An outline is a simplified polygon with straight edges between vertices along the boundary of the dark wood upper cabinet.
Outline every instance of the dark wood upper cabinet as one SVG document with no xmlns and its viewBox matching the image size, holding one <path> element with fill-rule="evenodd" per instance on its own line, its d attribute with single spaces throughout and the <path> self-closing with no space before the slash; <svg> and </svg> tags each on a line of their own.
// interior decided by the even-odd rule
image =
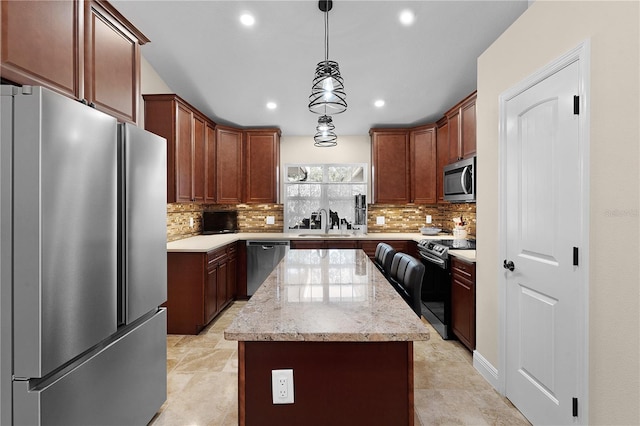
<svg viewBox="0 0 640 426">
<path fill-rule="evenodd" d="M 98 0 L 76 1 L 1 1 L 2 46 L 0 74 L 4 80 L 23 85 L 41 85 L 69 97 L 84 100 L 121 121 L 136 123 L 138 107 L 140 70 L 139 59 L 139 45 L 150 41 L 106 1 Z"/>
<path fill-rule="evenodd" d="M 189 202 L 193 201 L 192 193 L 193 161 L 193 137 L 192 114 L 191 110 L 180 102 L 176 102 L 175 105 L 177 117 L 176 120 L 177 130 L 175 140 L 175 201 L 180 202 Z M 149 117 L 148 122 L 153 117 Z M 168 138 L 167 136 L 161 135 Z"/>
<path fill-rule="evenodd" d="M 419 204 L 433 204 L 437 202 L 436 191 L 436 172 L 437 168 L 436 131 L 435 125 L 430 125 L 412 129 L 410 135 L 411 162 L 410 166 L 411 176 L 411 202 Z"/>
<path fill-rule="evenodd" d="M 436 189 L 437 199 L 437 203 L 447 203 L 449 202 L 444 200 L 444 187 L 443 183 L 444 175 L 444 166 L 449 163 L 449 128 L 447 118 L 445 116 L 437 122 L 436 138 L 437 150 Z"/>
<path fill-rule="evenodd" d="M 249 130 L 245 131 L 245 162 L 246 166 L 245 179 L 245 203 L 278 203 L 278 197 L 280 150 L 280 129 L 271 129 Z"/>
<path fill-rule="evenodd" d="M 83 98 L 84 85 L 83 56 L 84 37 L 83 28 L 84 11 L 82 2 L 72 1 L 1 1 L 1 68 L 0 73 L 3 78 L 18 84 L 41 85 L 73 98 L 79 99 Z"/>
<path fill-rule="evenodd" d="M 86 2 L 85 33 L 85 90 L 84 97 L 98 109 L 115 117 L 122 121 L 137 123 L 138 101 L 140 93 L 140 59 L 139 46 L 149 41 L 139 32 L 107 2 L 94 0 Z"/>
<path fill-rule="evenodd" d="M 461 157 L 464 158 L 468 158 L 474 156 L 476 153 L 476 95 L 475 93 L 465 100 L 460 109 L 461 123 L 460 127 L 461 129 L 460 147 Z"/>
<path fill-rule="evenodd" d="M 370 129 L 372 144 L 373 184 L 373 195 L 374 203 L 401 204 L 410 202 L 410 157 L 409 134 L 405 129 Z"/>
<path fill-rule="evenodd" d="M 216 150 L 215 127 L 208 122 L 205 122 L 205 138 L 206 150 L 205 173 L 206 178 L 205 187 L 205 203 L 212 204 L 216 202 Z"/>
<path fill-rule="evenodd" d="M 206 128 L 206 118 L 195 113 L 193 113 L 193 158 L 192 162 L 193 166 L 192 177 L 192 198 L 194 202 L 205 202 L 205 197 L 206 175 L 205 171 L 207 160 Z"/>
<path fill-rule="evenodd" d="M 455 106 L 445 114 L 447 118 L 448 122 L 449 152 L 449 164 L 461 159 L 473 156 L 476 152 L 476 110 L 475 106 L 476 100 L 476 91 Z"/>
<path fill-rule="evenodd" d="M 206 137 L 211 136 L 215 123 L 211 122 L 197 110 L 175 94 L 162 94 L 158 95 L 144 95 L 145 107 L 145 129 L 150 131 L 167 139 L 167 202 L 204 202 L 207 189 L 208 173 L 215 173 L 208 166 L 208 153 L 209 143 Z"/>
<path fill-rule="evenodd" d="M 237 204 L 242 202 L 243 176 L 243 131 L 239 129 L 223 126 L 216 126 L 216 199 L 218 204 Z"/>
</svg>

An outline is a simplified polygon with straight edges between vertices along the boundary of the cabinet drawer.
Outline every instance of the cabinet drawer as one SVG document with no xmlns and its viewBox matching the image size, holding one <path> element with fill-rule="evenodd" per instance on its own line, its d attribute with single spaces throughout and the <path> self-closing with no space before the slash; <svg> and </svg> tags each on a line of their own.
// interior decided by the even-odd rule
<svg viewBox="0 0 640 426">
<path fill-rule="evenodd" d="M 473 280 L 475 275 L 475 264 L 462 261 L 452 256 L 452 272 L 454 275 L 458 275 L 462 278 L 466 278 L 468 280 Z"/>
<path fill-rule="evenodd" d="M 226 247 L 222 247 L 224 248 L 219 248 L 208 252 L 207 255 L 207 263 L 208 267 L 215 266 L 217 266 L 218 263 L 225 258 L 226 254 Z"/>
<path fill-rule="evenodd" d="M 226 246 L 226 251 L 228 255 L 235 255 L 237 251 L 237 244 L 235 243 L 233 243 Z"/>
</svg>

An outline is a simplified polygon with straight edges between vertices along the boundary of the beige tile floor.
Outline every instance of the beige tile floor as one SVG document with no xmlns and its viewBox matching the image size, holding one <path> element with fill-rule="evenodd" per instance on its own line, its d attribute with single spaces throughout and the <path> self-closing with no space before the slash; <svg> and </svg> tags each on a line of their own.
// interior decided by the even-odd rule
<svg viewBox="0 0 640 426">
<path fill-rule="evenodd" d="M 197 336 L 169 335 L 167 339 L 168 397 L 160 412 L 150 423 L 154 426 L 216 426 L 237 425 L 237 342 L 224 340 L 223 332 L 246 302 L 235 302 Z M 426 323 L 431 331 L 431 340 L 424 342 L 414 342 L 414 393 L 416 425 L 530 425 L 511 403 L 496 392 L 473 367 L 471 354 L 458 341 L 445 341 Z"/>
</svg>

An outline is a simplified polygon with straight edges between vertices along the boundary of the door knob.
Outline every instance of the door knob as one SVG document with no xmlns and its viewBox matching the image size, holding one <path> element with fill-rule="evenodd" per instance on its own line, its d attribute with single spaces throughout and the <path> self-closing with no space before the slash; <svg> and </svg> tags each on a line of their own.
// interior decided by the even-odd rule
<svg viewBox="0 0 640 426">
<path fill-rule="evenodd" d="M 513 271 L 515 268 L 515 266 L 513 262 L 512 261 L 508 261 L 505 259 L 503 264 L 503 268 L 506 269 L 510 270 L 508 271 Z"/>
</svg>

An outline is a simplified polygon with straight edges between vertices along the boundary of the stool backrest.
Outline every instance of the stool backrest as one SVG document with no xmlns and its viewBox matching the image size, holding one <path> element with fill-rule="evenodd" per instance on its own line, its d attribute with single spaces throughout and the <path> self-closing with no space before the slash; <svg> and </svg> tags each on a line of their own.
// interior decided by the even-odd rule
<svg viewBox="0 0 640 426">
<path fill-rule="evenodd" d="M 418 316 L 421 316 L 422 305 L 421 302 L 421 290 L 425 269 L 424 263 L 405 253 L 398 252 L 394 255 L 391 266 L 389 276 L 392 282 L 396 285 L 407 302 Z"/>
<path fill-rule="evenodd" d="M 388 277 L 396 250 L 387 243 L 379 243 L 376 248 L 374 262 L 384 275 Z"/>
</svg>

